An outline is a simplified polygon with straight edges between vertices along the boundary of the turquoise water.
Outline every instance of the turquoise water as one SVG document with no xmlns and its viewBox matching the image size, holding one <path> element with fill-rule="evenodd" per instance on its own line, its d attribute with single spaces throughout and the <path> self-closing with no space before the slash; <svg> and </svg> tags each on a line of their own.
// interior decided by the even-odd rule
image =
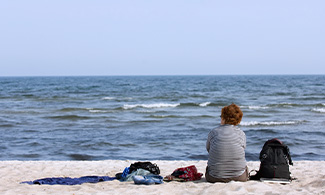
<svg viewBox="0 0 325 195">
<path fill-rule="evenodd" d="M 258 155 L 263 144 L 268 139 L 276 137 L 285 142 L 290 148 L 293 160 L 325 160 L 325 76 L 319 75 L 311 76 L 121 76 L 99 77 L 0 77 L 0 160 L 88 160 L 121 159 L 151 160 L 155 159 L 168 160 L 207 160 L 207 153 L 205 147 L 205 142 L 209 131 L 219 123 L 220 110 L 224 106 L 235 102 L 242 108 L 244 115 L 240 128 L 246 133 L 247 139 L 246 160 L 258 160 Z"/>
</svg>

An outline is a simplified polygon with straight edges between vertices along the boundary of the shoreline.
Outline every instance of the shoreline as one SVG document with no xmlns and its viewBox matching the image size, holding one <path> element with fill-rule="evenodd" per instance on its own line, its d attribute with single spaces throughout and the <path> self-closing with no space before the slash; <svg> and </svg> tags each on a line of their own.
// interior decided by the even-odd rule
<svg viewBox="0 0 325 195">
<path fill-rule="evenodd" d="M 294 165 L 290 166 L 291 176 L 297 179 L 286 185 L 273 183 L 266 183 L 258 181 L 220 183 L 211 184 L 205 181 L 204 174 L 201 180 L 190 182 L 178 182 L 174 181 L 161 184 L 151 185 L 136 185 L 132 182 L 121 182 L 117 180 L 97 183 L 85 183 L 81 185 L 65 186 L 67 185 L 36 185 L 20 184 L 20 182 L 34 180 L 49 177 L 71 177 L 94 176 L 107 176 L 114 177 L 116 173 L 123 172 L 124 168 L 137 161 L 135 160 L 103 160 L 99 161 L 0 161 L 0 170 L 1 180 L 0 193 L 3 194 L 96 194 L 157 194 L 214 194 L 217 192 L 219 194 L 285 194 L 325 194 L 325 161 L 293 161 Z M 157 164 L 163 177 L 170 174 L 177 168 L 193 165 L 197 167 L 198 172 L 205 174 L 207 160 L 193 161 L 177 160 L 173 161 L 159 160 L 151 160 L 150 162 Z M 247 161 L 248 170 L 258 170 L 260 163 L 259 161 Z"/>
</svg>

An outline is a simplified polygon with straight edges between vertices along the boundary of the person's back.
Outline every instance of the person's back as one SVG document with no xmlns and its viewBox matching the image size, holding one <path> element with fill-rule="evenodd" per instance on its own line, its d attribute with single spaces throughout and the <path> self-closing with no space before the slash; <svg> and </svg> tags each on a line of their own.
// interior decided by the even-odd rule
<svg viewBox="0 0 325 195">
<path fill-rule="evenodd" d="M 222 118 L 221 125 L 213 130 L 209 133 L 206 145 L 207 150 L 209 153 L 208 164 L 206 172 L 206 180 L 209 182 L 228 182 L 232 180 L 239 181 L 247 181 L 248 177 L 248 174 L 245 157 L 246 139 L 245 133 L 238 127 L 234 125 L 239 124 L 243 115 L 239 107 L 234 104 L 223 108 L 221 116 Z"/>
</svg>

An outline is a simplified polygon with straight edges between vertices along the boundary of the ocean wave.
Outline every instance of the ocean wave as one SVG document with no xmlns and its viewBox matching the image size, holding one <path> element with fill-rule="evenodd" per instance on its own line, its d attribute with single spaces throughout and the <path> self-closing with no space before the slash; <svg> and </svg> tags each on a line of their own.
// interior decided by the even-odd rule
<svg viewBox="0 0 325 195">
<path fill-rule="evenodd" d="M 283 107 L 289 107 L 287 106 L 294 107 L 324 107 L 325 105 L 325 103 L 321 103 L 309 104 L 294 104 L 296 103 L 289 104 L 288 102 L 288 105 L 284 105 Z"/>
<path fill-rule="evenodd" d="M 151 115 L 147 117 L 151 118 L 180 118 L 183 116 L 175 115 Z"/>
<path fill-rule="evenodd" d="M 296 100 L 300 100 L 304 101 L 311 100 L 322 100 L 325 98 L 322 96 L 310 96 L 306 97 L 293 97 L 289 99 Z"/>
<path fill-rule="evenodd" d="M 163 120 L 158 120 L 158 117 L 155 121 L 155 119 L 151 120 L 139 120 L 127 121 L 127 123 L 152 123 L 163 122 Z"/>
<path fill-rule="evenodd" d="M 14 127 L 14 125 L 10 124 L 0 124 L 0 127 L 5 128 Z"/>
<path fill-rule="evenodd" d="M 190 103 L 180 103 L 180 106 L 183 107 L 192 107 L 197 106 L 200 104 L 194 103 L 188 102 Z"/>
<path fill-rule="evenodd" d="M 256 141 L 260 140 L 264 140 L 264 138 L 261 138 L 259 133 L 266 134 L 274 134 L 278 133 L 278 131 L 274 129 L 247 129 L 249 130 L 245 130 L 246 135 L 250 137 L 253 137 L 257 139 Z"/>
<path fill-rule="evenodd" d="M 199 115 L 195 116 L 188 117 L 190 118 L 195 118 L 193 119 L 198 118 L 215 118 L 215 116 L 207 115 Z"/>
<path fill-rule="evenodd" d="M 277 121 L 261 122 L 255 121 L 252 121 L 248 122 L 242 122 L 241 121 L 240 126 L 273 126 L 290 125 L 295 125 L 303 123 L 305 121 Z"/>
<path fill-rule="evenodd" d="M 101 110 L 89 109 L 89 112 L 92 113 L 107 113 L 107 111 L 103 110 Z"/>
<path fill-rule="evenodd" d="M 131 100 L 134 98 L 128 97 L 124 97 L 116 98 L 118 97 L 113 97 L 107 96 L 109 97 L 103 97 L 102 100 L 116 100 L 120 101 L 125 100 Z"/>
<path fill-rule="evenodd" d="M 126 104 L 121 108 L 124 109 L 131 109 L 139 107 L 146 108 L 158 108 L 175 107 L 199 107 L 216 106 L 222 106 L 222 105 L 215 103 L 210 102 L 196 103 L 192 102 L 189 102 L 185 103 L 177 103 L 171 104 L 167 103 L 163 103 L 145 104 Z"/>
<path fill-rule="evenodd" d="M 269 115 L 255 114 L 245 114 L 245 117 L 250 118 L 269 118 Z"/>
<path fill-rule="evenodd" d="M 91 113 L 106 113 L 109 111 L 98 108 L 76 108 L 70 107 L 68 108 L 63 108 L 57 111 L 62 112 L 68 112 L 83 111 L 87 111 Z"/>
<path fill-rule="evenodd" d="M 310 111 L 321 113 L 325 113 L 325 108 L 314 108 Z"/>
<path fill-rule="evenodd" d="M 318 104 L 301 104 L 293 103 L 283 102 L 285 103 L 271 104 L 266 106 L 275 107 L 311 107 L 320 106 L 324 106 L 324 104 L 316 103 Z"/>
<path fill-rule="evenodd" d="M 154 104 L 139 104 L 129 105 L 127 104 L 123 106 L 123 109 L 131 109 L 139 107 L 144 108 L 161 108 L 172 107 L 176 107 L 180 105 L 180 103 L 173 104 L 163 103 L 158 103 Z"/>
<path fill-rule="evenodd" d="M 283 108 L 300 107 L 313 107 L 318 106 L 316 107 L 321 107 L 325 106 L 325 103 L 311 104 L 300 104 L 294 103 L 285 102 L 281 103 L 274 104 L 260 105 L 254 105 L 246 106 L 248 105 L 239 106 L 244 109 L 257 110 L 267 109 L 274 108 Z"/>
<path fill-rule="evenodd" d="M 189 116 L 180 115 L 150 115 L 146 117 L 151 118 L 188 118 L 192 119 L 191 118 L 195 119 L 200 118 L 214 118 L 214 116 L 206 115 Z"/>
<path fill-rule="evenodd" d="M 240 106 L 241 108 L 246 109 L 256 110 L 263 109 L 268 109 L 271 107 L 267 106 Z"/>
<path fill-rule="evenodd" d="M 293 103 L 289 103 L 285 102 L 283 103 L 276 104 L 273 106 L 278 107 L 290 107 L 301 106 L 301 105 Z"/>
<path fill-rule="evenodd" d="M 79 108 L 75 107 L 77 108 L 73 107 L 66 107 L 68 108 L 63 108 L 57 111 L 62 112 L 66 112 L 79 111 L 93 109 L 91 108 Z"/>
<path fill-rule="evenodd" d="M 292 96 L 292 93 L 284 92 L 276 92 L 272 94 L 269 95 L 274 96 Z"/>
<path fill-rule="evenodd" d="M 199 106 L 204 107 L 209 106 L 207 105 L 211 104 L 211 102 L 203 102 L 205 103 L 200 103 Z"/>
<path fill-rule="evenodd" d="M 54 119 L 69 120 L 77 120 L 81 119 L 82 120 L 86 119 L 90 119 L 90 117 L 75 115 L 62 115 L 64 116 L 59 115 L 61 116 L 57 116 L 45 117 L 48 118 Z"/>
<path fill-rule="evenodd" d="M 112 100 L 116 98 L 114 97 L 105 97 L 101 99 L 105 100 Z"/>
<path fill-rule="evenodd" d="M 139 110 L 134 112 L 138 113 L 155 113 L 158 111 L 152 110 Z M 160 112 L 161 112 L 161 111 L 160 110 Z"/>
</svg>

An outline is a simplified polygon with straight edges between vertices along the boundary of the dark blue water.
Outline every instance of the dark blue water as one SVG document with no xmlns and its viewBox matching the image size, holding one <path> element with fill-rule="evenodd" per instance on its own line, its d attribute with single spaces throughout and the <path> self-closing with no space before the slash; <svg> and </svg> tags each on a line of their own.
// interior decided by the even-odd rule
<svg viewBox="0 0 325 195">
<path fill-rule="evenodd" d="M 88 160 L 121 159 L 151 160 L 155 159 L 168 160 L 207 160 L 207 153 L 205 147 L 206 138 L 210 130 L 220 123 L 219 117 L 221 108 L 226 105 L 235 103 L 242 107 L 244 116 L 240 126 L 246 134 L 247 138 L 246 160 L 258 160 L 258 155 L 264 142 L 268 139 L 276 137 L 285 142 L 290 148 L 293 160 L 325 160 L 325 76 L 124 76 L 113 76 L 111 77 L 0 77 L 0 160 Z"/>
</svg>

